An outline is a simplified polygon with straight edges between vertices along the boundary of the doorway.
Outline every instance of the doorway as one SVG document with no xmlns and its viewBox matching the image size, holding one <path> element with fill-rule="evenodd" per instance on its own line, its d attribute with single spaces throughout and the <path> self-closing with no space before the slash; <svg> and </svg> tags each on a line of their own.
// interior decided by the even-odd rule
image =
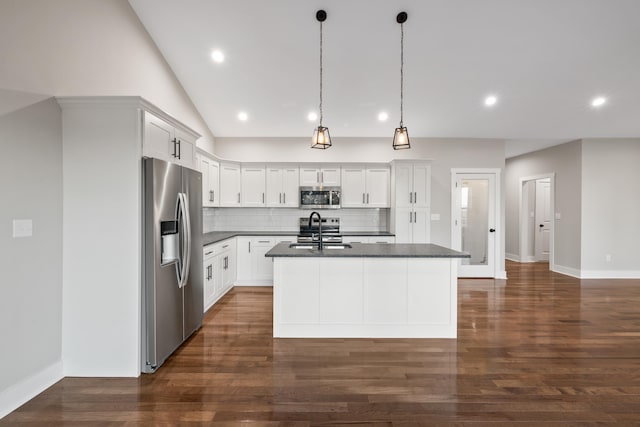
<svg viewBox="0 0 640 427">
<path fill-rule="evenodd" d="M 460 260 L 458 271 L 458 277 L 496 277 L 496 266 L 498 258 L 500 237 L 499 224 L 500 203 L 499 198 L 499 170 L 479 170 L 475 171 L 459 170 L 452 170 L 452 248 L 469 253 L 472 257 Z"/>
<path fill-rule="evenodd" d="M 519 235 L 520 247 L 519 262 L 549 262 L 550 268 L 553 269 L 554 228 L 554 197 L 555 175 L 551 173 L 537 176 L 526 177 L 520 179 L 520 218 Z"/>
</svg>

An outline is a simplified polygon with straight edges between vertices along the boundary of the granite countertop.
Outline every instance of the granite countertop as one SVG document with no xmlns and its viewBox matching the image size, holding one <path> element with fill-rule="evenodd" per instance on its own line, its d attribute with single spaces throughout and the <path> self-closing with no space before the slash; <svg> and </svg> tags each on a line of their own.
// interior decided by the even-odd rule
<svg viewBox="0 0 640 427">
<path fill-rule="evenodd" d="M 353 257 L 362 258 L 376 257 L 383 258 L 470 258 L 469 254 L 433 244 L 373 244 L 351 243 L 351 248 L 339 249 L 324 249 L 322 252 L 317 249 L 304 249 L 290 248 L 288 242 L 284 242 L 275 246 L 264 255 L 267 257 L 322 257 L 345 258 Z"/>
<path fill-rule="evenodd" d="M 216 243 L 227 239 L 239 236 L 296 236 L 300 233 L 296 231 L 216 231 L 203 234 L 203 246 Z M 387 232 L 342 232 L 341 236 L 393 236 L 395 235 Z"/>
</svg>

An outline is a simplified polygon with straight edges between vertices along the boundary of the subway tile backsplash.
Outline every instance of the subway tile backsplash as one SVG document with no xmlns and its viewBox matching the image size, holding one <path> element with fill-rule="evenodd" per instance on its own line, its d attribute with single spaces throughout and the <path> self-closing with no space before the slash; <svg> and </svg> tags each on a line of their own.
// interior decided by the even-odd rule
<svg viewBox="0 0 640 427">
<path fill-rule="evenodd" d="M 298 231 L 298 221 L 300 217 L 308 217 L 313 210 L 307 210 L 292 208 L 203 208 L 203 232 L 226 231 Z M 336 210 L 318 210 L 323 217 L 339 217 L 341 221 L 341 230 L 345 232 L 363 231 L 367 232 L 388 231 L 388 215 L 389 209 L 340 209 Z"/>
</svg>

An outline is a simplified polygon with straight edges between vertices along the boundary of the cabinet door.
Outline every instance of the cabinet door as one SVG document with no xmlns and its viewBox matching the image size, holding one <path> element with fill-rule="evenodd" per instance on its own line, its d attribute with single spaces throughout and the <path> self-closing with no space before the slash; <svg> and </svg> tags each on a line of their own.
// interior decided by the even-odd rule
<svg viewBox="0 0 640 427">
<path fill-rule="evenodd" d="M 213 303 L 215 299 L 215 285 L 214 276 L 215 270 L 214 266 L 216 257 L 211 257 L 204 260 L 203 272 L 204 286 L 204 305 L 203 310 L 206 311 L 210 308 Z"/>
<path fill-rule="evenodd" d="M 174 141 L 174 129 L 171 125 L 149 113 L 145 113 L 145 117 L 143 143 L 143 155 L 153 158 L 161 159 L 167 161 L 174 161 L 177 157 L 177 145 Z"/>
<path fill-rule="evenodd" d="M 213 206 L 213 195 L 212 190 L 210 187 L 210 159 L 203 157 L 199 157 L 198 163 L 199 169 L 202 174 L 202 203 L 203 207 L 209 207 Z"/>
<path fill-rule="evenodd" d="M 413 213 L 412 236 L 412 243 L 430 243 L 430 220 L 429 209 L 422 208 L 420 209 L 414 209 Z"/>
<path fill-rule="evenodd" d="M 220 206 L 220 196 L 219 173 L 219 163 L 215 161 L 211 160 L 209 166 L 209 188 L 211 192 L 211 206 Z M 204 183 L 204 177 L 203 180 Z"/>
<path fill-rule="evenodd" d="M 413 209 L 406 207 L 396 208 L 395 213 L 395 236 L 396 234 L 395 243 L 413 243 L 412 235 L 413 225 Z"/>
<path fill-rule="evenodd" d="M 264 256 L 275 244 L 274 239 L 266 238 L 256 238 L 253 240 L 252 251 L 252 279 L 255 280 L 273 280 L 273 258 L 268 258 Z"/>
<path fill-rule="evenodd" d="M 299 172 L 298 168 L 284 168 L 282 175 L 282 187 L 283 201 L 282 206 L 287 207 L 299 207 Z"/>
<path fill-rule="evenodd" d="M 240 168 L 236 165 L 224 163 L 220 165 L 220 206 L 240 206 Z"/>
<path fill-rule="evenodd" d="M 266 171 L 266 207 L 279 207 L 282 205 L 283 191 L 282 193 L 283 179 L 283 170 L 279 168 L 274 168 L 268 167 Z"/>
<path fill-rule="evenodd" d="M 237 256 L 236 260 L 237 264 L 236 265 L 237 271 L 236 276 L 238 282 L 243 281 L 251 280 L 252 276 L 252 249 L 256 249 L 251 247 L 252 243 L 252 239 L 249 237 L 237 237 L 237 248 L 236 252 Z"/>
<path fill-rule="evenodd" d="M 317 168 L 304 167 L 300 169 L 300 174 L 299 172 L 300 180 L 300 186 L 318 186 L 320 182 L 320 170 Z"/>
<path fill-rule="evenodd" d="M 241 174 L 241 199 L 243 207 L 265 207 L 265 167 L 243 167 Z"/>
<path fill-rule="evenodd" d="M 194 169 L 196 168 L 195 158 L 196 150 L 196 141 L 194 138 L 178 129 L 175 129 L 175 137 L 177 141 L 177 156 L 176 163 L 189 168 Z"/>
<path fill-rule="evenodd" d="M 426 208 L 430 207 L 430 166 L 427 164 L 415 164 L 413 168 L 413 180 L 412 185 L 414 194 L 413 205 L 417 208 Z"/>
<path fill-rule="evenodd" d="M 390 206 L 390 193 L 389 189 L 390 185 L 390 170 L 387 168 L 366 169 L 366 206 L 382 208 Z M 343 198 L 344 196 L 344 181 L 343 183 Z"/>
<path fill-rule="evenodd" d="M 324 186 L 341 186 L 341 167 L 330 167 L 328 168 L 322 168 L 320 171 L 320 183 Z"/>
<path fill-rule="evenodd" d="M 365 168 L 342 168 L 341 174 L 342 188 L 342 192 L 341 207 L 347 208 L 350 207 L 366 207 L 366 172 Z"/>
<path fill-rule="evenodd" d="M 408 208 L 412 206 L 413 196 L 413 187 L 412 183 L 413 177 L 413 169 L 411 164 L 399 164 L 394 166 L 395 188 L 395 208 Z"/>
</svg>

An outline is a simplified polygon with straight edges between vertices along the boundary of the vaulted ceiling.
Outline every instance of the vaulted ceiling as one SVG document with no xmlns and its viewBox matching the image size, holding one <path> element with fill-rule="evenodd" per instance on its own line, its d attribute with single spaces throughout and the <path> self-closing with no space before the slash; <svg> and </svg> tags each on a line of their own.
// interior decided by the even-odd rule
<svg viewBox="0 0 640 427">
<path fill-rule="evenodd" d="M 223 137 L 309 137 L 318 121 L 309 121 L 308 114 L 319 110 L 319 24 L 314 17 L 318 8 L 328 11 L 324 26 L 324 123 L 335 137 L 391 137 L 399 119 L 400 59 L 400 26 L 396 21 L 397 12 L 406 11 L 405 38 L 405 123 L 413 137 L 466 137 L 545 141 L 561 141 L 590 137 L 640 137 L 640 24 L 640 1 L 634 0 L 295 0 L 128 0 L 214 134 Z M 210 54 L 219 49 L 226 58 L 220 64 L 213 61 Z M 606 103 L 598 108 L 590 105 L 595 97 L 606 97 Z M 493 107 L 483 105 L 489 94 L 498 97 Z M 380 112 L 389 114 L 386 123 L 377 119 Z M 247 113 L 247 121 L 237 119 L 240 112 Z"/>
</svg>

